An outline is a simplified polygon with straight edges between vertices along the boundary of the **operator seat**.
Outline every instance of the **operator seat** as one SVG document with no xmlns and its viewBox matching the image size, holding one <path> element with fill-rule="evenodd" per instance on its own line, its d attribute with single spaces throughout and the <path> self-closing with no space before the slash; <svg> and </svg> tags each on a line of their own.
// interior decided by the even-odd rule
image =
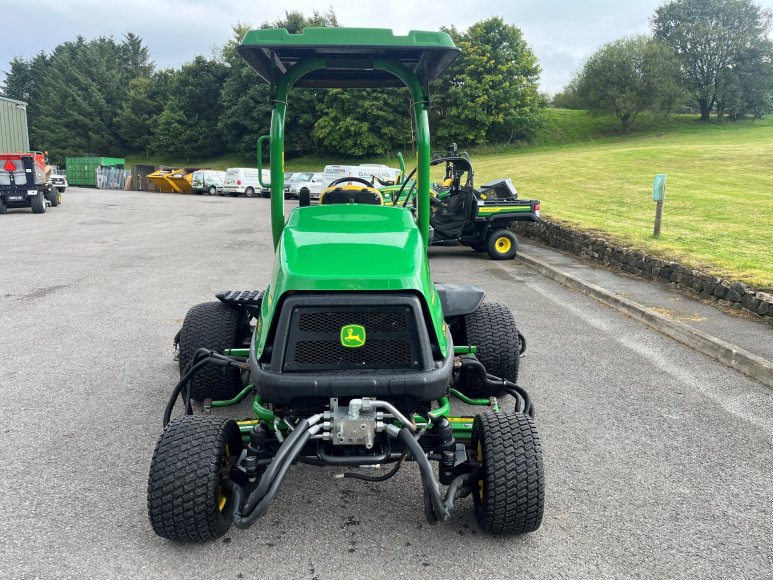
<svg viewBox="0 0 773 580">
<path fill-rule="evenodd" d="M 383 205 L 383 196 L 377 189 L 358 186 L 336 186 L 333 188 L 329 188 L 322 192 L 320 199 L 320 205 L 343 204 L 349 204 L 353 203 L 360 204 Z"/>
</svg>

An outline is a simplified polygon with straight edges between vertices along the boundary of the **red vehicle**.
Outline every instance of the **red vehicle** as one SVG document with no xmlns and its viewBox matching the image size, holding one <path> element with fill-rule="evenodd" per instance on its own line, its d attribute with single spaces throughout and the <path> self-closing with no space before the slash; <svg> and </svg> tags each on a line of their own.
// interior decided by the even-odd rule
<svg viewBox="0 0 773 580">
<path fill-rule="evenodd" d="M 50 168 L 46 165 L 45 154 L 38 152 L 25 152 L 23 153 L 6 153 L 0 154 L 0 214 L 5 214 L 8 208 L 23 208 L 30 207 L 34 213 L 45 213 L 47 206 L 47 201 L 54 207 L 58 206 L 61 201 L 61 194 L 54 188 L 50 186 L 49 180 Z"/>
</svg>

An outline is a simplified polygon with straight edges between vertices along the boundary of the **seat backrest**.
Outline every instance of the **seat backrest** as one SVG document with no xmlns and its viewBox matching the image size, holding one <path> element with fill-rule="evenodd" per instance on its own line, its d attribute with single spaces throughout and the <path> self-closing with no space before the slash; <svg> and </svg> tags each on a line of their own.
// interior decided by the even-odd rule
<svg viewBox="0 0 773 580">
<path fill-rule="evenodd" d="M 353 188 L 335 187 L 334 189 L 326 190 L 320 196 L 320 205 L 339 204 L 346 204 L 355 203 L 360 204 L 383 205 L 383 197 L 377 190 L 363 187 L 355 189 Z"/>
</svg>

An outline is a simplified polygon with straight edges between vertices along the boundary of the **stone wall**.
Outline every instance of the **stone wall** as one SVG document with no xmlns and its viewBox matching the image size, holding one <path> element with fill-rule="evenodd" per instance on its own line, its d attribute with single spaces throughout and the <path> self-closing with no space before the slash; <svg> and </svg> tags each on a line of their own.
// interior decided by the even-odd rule
<svg viewBox="0 0 773 580">
<path fill-rule="evenodd" d="M 761 317 L 769 324 L 773 323 L 773 295 L 752 289 L 741 283 L 723 279 L 683 266 L 679 263 L 650 256 L 641 251 L 632 251 L 625 247 L 616 246 L 604 239 L 544 220 L 537 222 L 517 222 L 511 227 L 517 234 L 536 239 L 548 245 L 647 279 L 667 283 L 672 287 L 694 296 L 714 301 L 721 305 L 751 312 Z"/>
</svg>

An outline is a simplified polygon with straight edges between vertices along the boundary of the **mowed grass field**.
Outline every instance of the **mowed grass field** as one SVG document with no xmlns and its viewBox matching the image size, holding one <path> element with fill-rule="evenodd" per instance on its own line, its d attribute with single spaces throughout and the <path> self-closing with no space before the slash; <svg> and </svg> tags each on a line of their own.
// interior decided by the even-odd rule
<svg viewBox="0 0 773 580">
<path fill-rule="evenodd" d="M 702 124 L 692 119 L 679 119 L 665 130 L 630 136 L 611 137 L 569 145 L 540 147 L 501 154 L 473 156 L 477 184 L 496 177 L 511 177 L 521 196 L 541 199 L 543 217 L 597 234 L 613 241 L 722 276 L 745 282 L 760 289 L 773 289 L 773 120 Z M 668 177 L 661 237 L 656 240 L 652 235 L 655 207 L 651 197 L 655 173 L 666 173 Z M 568 116 L 586 116 L 583 111 L 567 111 Z"/>
</svg>

